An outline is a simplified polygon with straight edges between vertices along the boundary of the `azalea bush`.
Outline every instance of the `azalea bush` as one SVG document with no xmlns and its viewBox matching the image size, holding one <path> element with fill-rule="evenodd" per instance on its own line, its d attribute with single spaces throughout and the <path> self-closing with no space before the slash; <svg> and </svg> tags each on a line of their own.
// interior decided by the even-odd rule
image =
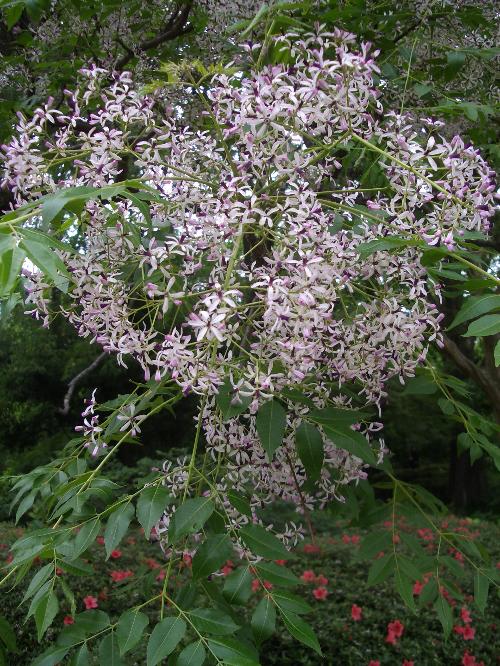
<svg viewBox="0 0 500 666">
<path fill-rule="evenodd" d="M 448 663 L 468 666 L 495 663 L 498 599 L 481 615 L 475 607 L 472 594 L 472 582 L 468 576 L 460 583 L 462 598 L 453 601 L 453 630 L 448 640 L 444 639 L 439 622 L 430 611 L 429 594 L 433 576 L 427 573 L 423 580 L 415 582 L 412 590 L 419 613 L 414 615 L 403 604 L 388 581 L 374 587 L 366 584 L 366 552 L 361 544 L 372 534 L 390 528 L 390 524 L 377 526 L 372 530 L 349 529 L 330 518 L 328 531 L 323 531 L 322 520 L 315 514 L 312 518 L 319 535 L 314 545 L 307 540 L 298 547 L 291 561 L 277 560 L 278 566 L 291 568 L 290 582 L 309 606 L 307 618 L 316 631 L 324 652 L 323 663 L 334 664 L 340 661 L 368 666 L 371 661 L 387 665 Z M 59 571 L 58 575 L 71 587 L 82 582 L 72 598 L 64 598 L 54 624 L 43 639 L 43 644 L 50 645 L 57 632 L 62 630 L 61 643 L 83 616 L 118 618 L 130 599 L 141 603 L 149 589 L 159 590 L 164 577 L 166 561 L 158 556 L 157 544 L 147 542 L 139 531 L 132 530 L 107 560 L 103 536 L 99 534 L 87 555 L 87 566 L 92 569 L 92 577 L 86 581 L 72 573 Z M 271 642 L 267 642 L 262 664 L 317 664 L 317 656 L 306 647 L 299 647 L 281 627 Z M 24 590 L 17 589 L 1 612 L 14 625 L 18 625 L 16 651 L 9 656 L 11 664 L 26 663 L 32 650 L 38 649 L 29 625 L 22 625 L 23 609 L 19 606 Z M 498 557 L 498 528 L 490 523 L 446 516 L 442 519 L 448 530 L 466 534 L 489 545 L 494 563 Z M 413 529 L 401 518 L 398 527 L 406 534 L 411 533 L 428 553 L 435 551 L 437 544 L 428 529 Z M 0 532 L 0 558 L 9 559 L 8 547 L 19 536 L 12 527 L 3 525 Z M 253 578 L 247 611 L 249 618 L 265 593 Z M 124 654 L 123 663 L 144 663 L 146 646 L 139 643 L 133 654 Z M 220 587 L 238 564 L 233 559 L 223 565 L 216 575 Z M 176 583 L 182 586 L 188 577 L 192 563 L 187 556 Z M 464 567 L 456 551 L 450 554 L 456 568 Z M 146 607 L 145 611 L 150 621 L 154 621 L 154 610 Z M 35 563 L 35 572 L 44 565 L 40 561 Z"/>
<path fill-rule="evenodd" d="M 498 572 L 469 536 L 444 529 L 434 518 L 443 508 L 425 491 L 395 478 L 383 437 L 382 415 L 389 379 L 434 383 L 442 392 L 443 410 L 463 425 L 462 447 L 500 462 L 494 439 L 498 427 L 458 400 L 459 387 L 429 363 L 429 348 L 443 346 L 440 276 L 451 270 L 472 270 L 493 290 L 500 279 L 471 260 L 467 243 L 488 237 L 494 208 L 493 171 L 477 149 L 458 136 L 446 138 L 443 121 L 384 108 L 377 50 L 344 30 L 294 24 L 278 35 L 268 20 L 260 41 L 242 42 L 238 58 L 224 66 L 187 61 L 168 67 L 176 75 L 173 91 L 158 83 L 141 89 L 131 73 L 92 65 L 82 67 L 77 88 L 64 91 L 64 108 L 50 99 L 27 118 L 20 114 L 13 138 L 3 148 L 3 186 L 13 194 L 13 210 L 2 217 L 3 292 L 10 292 L 22 279 L 27 313 L 48 327 L 56 316 L 64 316 L 82 336 L 123 365 L 138 364 L 144 377 L 128 394 L 100 403 L 98 386 L 86 402 L 74 437 L 55 461 L 17 479 L 13 488 L 17 522 L 34 507 L 43 526 L 17 540 L 4 583 L 20 584 L 37 558 L 48 562 L 32 577 L 26 598 L 41 640 L 57 615 L 63 598 L 73 594 L 57 571 L 85 574 L 84 556 L 102 530 L 106 555 L 111 558 L 136 520 L 168 561 L 159 591 L 131 606 L 113 623 L 101 615 L 84 613 L 36 663 L 54 664 L 68 656 L 79 664 L 94 650 L 102 662 L 117 660 L 144 640 L 147 665 L 153 666 L 175 652 L 177 664 L 257 664 L 260 646 L 274 634 L 278 619 L 293 637 L 321 655 L 321 644 L 307 621 L 302 598 L 288 590 L 293 575 L 284 564 L 305 536 L 315 544 L 312 512 L 336 503 L 375 522 L 385 515 L 393 528 L 377 536 L 375 552 L 385 551 L 369 568 L 372 583 L 391 576 L 404 603 L 414 609 L 413 588 L 429 570 L 435 571 L 430 599 L 446 635 L 452 631 L 452 600 L 460 594 L 446 567 L 451 547 L 473 571 L 475 603 L 481 613 Z M 144 421 L 188 398 L 196 401 L 195 432 L 190 454 L 167 460 L 132 492 L 125 492 L 106 476 L 106 465 L 119 449 L 139 443 Z M 497 299 L 466 303 L 459 323 L 471 321 L 466 336 L 485 337 L 500 331 Z M 396 518 L 400 513 L 433 533 L 439 544 L 430 562 L 409 537 L 399 548 Z M 366 481 L 370 467 L 379 472 L 378 488 L 391 492 L 390 504 L 381 504 Z M 248 623 L 235 622 L 253 590 L 263 594 Z M 271 515 L 276 501 L 292 504 L 295 513 L 279 525 Z M 190 123 L 178 99 L 195 95 L 199 122 Z M 212 578 L 228 561 L 234 562 L 221 590 Z M 375 182 L 367 186 L 360 165 L 378 170 Z M 388 635 L 399 639 L 402 628 L 394 624 Z"/>
</svg>

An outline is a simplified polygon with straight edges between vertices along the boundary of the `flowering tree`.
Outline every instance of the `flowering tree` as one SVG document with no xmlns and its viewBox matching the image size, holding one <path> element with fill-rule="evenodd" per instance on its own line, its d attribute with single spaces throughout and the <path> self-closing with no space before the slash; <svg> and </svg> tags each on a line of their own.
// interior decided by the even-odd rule
<svg viewBox="0 0 500 666">
<path fill-rule="evenodd" d="M 256 18 L 265 22 L 261 41 L 241 44 L 241 57 L 224 67 L 189 61 L 172 66 L 176 89 L 171 93 L 162 85 L 144 95 L 130 73 L 93 65 L 81 69 L 78 87 L 65 91 L 66 107 L 56 108 L 51 99 L 28 118 L 20 116 L 13 138 L 3 147 L 4 185 L 10 191 L 16 206 L 0 220 L 4 289 L 9 291 L 22 271 L 28 312 L 47 327 L 57 313 L 50 294 L 55 287 L 64 293 L 59 311 L 81 335 L 123 364 L 139 363 L 145 381 L 112 403 L 98 404 L 98 387 L 89 399 L 64 456 L 20 479 L 15 486 L 17 519 L 37 503 L 43 504 L 48 527 L 18 541 L 6 580 L 22 580 L 36 556 L 49 561 L 31 580 L 28 596 L 40 639 L 58 612 L 59 580 L 55 570 L 85 570 L 81 557 L 103 528 L 108 558 L 136 518 L 148 536 L 153 529 L 168 562 L 161 593 L 127 611 L 113 624 L 99 616 L 81 617 L 38 662 L 52 665 L 74 650 L 83 655 L 96 639 L 103 655 L 128 652 L 141 640 L 149 620 L 141 609 L 148 604 L 158 607 L 158 620 L 148 637 L 147 664 L 154 665 L 176 650 L 179 664 L 225 663 L 242 665 L 258 663 L 258 648 L 273 632 L 278 615 L 294 638 L 322 653 L 313 631 L 301 617 L 308 605 L 287 590 L 296 583 L 293 574 L 272 560 L 291 559 L 293 546 L 307 533 L 315 540 L 309 512 L 332 502 L 344 502 L 351 486 L 366 478 L 370 465 L 386 473 L 393 489 L 393 502 L 424 519 L 435 501 L 394 477 L 382 435 L 381 415 L 388 381 L 396 376 L 403 384 L 424 366 L 440 382 L 428 359 L 429 346 L 443 345 L 440 276 L 449 262 L 474 271 L 496 289 L 500 279 L 467 258 L 467 241 L 488 236 L 493 208 L 493 172 L 478 150 L 457 136 L 447 139 L 442 121 L 383 109 L 377 51 L 348 32 L 290 22 L 284 35 L 275 32 L 272 10 L 261 10 Z M 119 448 L 139 440 L 144 420 L 194 394 L 197 401 L 196 430 L 190 457 L 167 461 L 155 477 L 133 494 L 122 495 L 105 476 L 106 464 Z M 392 574 L 403 600 L 412 606 L 412 585 L 425 571 L 426 562 L 409 563 L 393 542 L 388 554 L 371 566 L 373 581 Z M 461 321 L 472 321 L 468 335 L 489 335 L 500 331 L 497 299 L 462 311 Z M 465 543 L 440 532 L 441 540 L 464 550 L 476 573 L 476 603 L 483 608 L 494 571 Z M 279 498 L 295 505 L 297 519 L 277 530 L 263 518 L 262 508 Z M 460 405 L 471 444 L 498 458 L 498 451 L 487 438 L 489 424 L 475 424 Z M 236 608 L 249 600 L 253 574 L 265 594 L 244 628 Z M 178 91 L 197 97 L 201 121 L 188 125 Z M 378 165 L 378 183 L 366 186 L 356 165 L 367 158 Z M 451 608 L 437 588 L 434 605 L 446 632 L 451 630 Z M 192 563 L 191 581 L 176 595 L 173 579 L 187 557 Z M 222 595 L 215 579 L 227 559 L 237 556 L 240 564 L 225 580 Z M 79 233 L 82 250 L 73 250 L 66 237 Z M 449 405 L 458 405 L 444 384 Z"/>
</svg>

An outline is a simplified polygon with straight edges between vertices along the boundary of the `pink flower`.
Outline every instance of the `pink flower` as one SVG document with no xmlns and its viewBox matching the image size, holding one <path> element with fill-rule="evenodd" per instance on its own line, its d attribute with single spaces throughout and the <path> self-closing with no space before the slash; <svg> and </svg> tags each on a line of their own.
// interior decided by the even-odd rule
<svg viewBox="0 0 500 666">
<path fill-rule="evenodd" d="M 90 595 L 83 598 L 83 602 L 85 606 L 86 610 L 88 610 L 98 608 L 98 601 L 96 597 Z"/>
<path fill-rule="evenodd" d="M 418 596 L 419 595 L 420 595 L 425 585 L 418 580 L 414 583 L 413 588 L 413 594 Z"/>
<path fill-rule="evenodd" d="M 321 586 L 326 586 L 328 583 L 328 579 L 324 576 L 321 573 L 320 575 L 316 577 L 316 583 Z"/>
<path fill-rule="evenodd" d="M 96 541 L 99 545 L 104 545 L 104 537 L 102 536 L 97 536 Z"/>
<path fill-rule="evenodd" d="M 258 579 L 253 579 L 252 581 L 251 588 L 253 592 L 255 592 L 259 589 L 260 585 L 260 583 Z"/>
<path fill-rule="evenodd" d="M 351 536 L 351 542 L 353 545 L 357 545 L 360 543 L 361 537 L 358 535 L 355 535 Z"/>
<path fill-rule="evenodd" d="M 320 552 L 320 548 L 317 545 L 313 544 L 304 544 L 303 549 L 304 553 L 308 553 L 312 554 L 312 553 L 316 554 Z"/>
<path fill-rule="evenodd" d="M 468 624 L 472 622 L 472 618 L 470 614 L 470 612 L 466 607 L 462 607 L 461 610 L 461 618 L 464 623 Z"/>
<path fill-rule="evenodd" d="M 274 588 L 273 587 L 272 583 L 266 580 L 263 583 L 263 585 L 266 590 L 270 590 Z"/>
<path fill-rule="evenodd" d="M 117 559 L 121 557 L 122 556 L 122 552 L 119 550 L 112 550 L 110 554 L 110 557 L 114 559 Z"/>
<path fill-rule="evenodd" d="M 316 580 L 316 576 L 313 570 L 305 570 L 301 576 L 301 578 L 304 582 L 308 583 L 312 583 Z"/>
<path fill-rule="evenodd" d="M 63 619 L 64 626 L 65 625 L 70 625 L 74 624 L 74 619 L 72 616 L 68 615 L 66 615 Z"/>
<path fill-rule="evenodd" d="M 342 542 L 345 544 L 349 544 L 351 541 L 351 539 L 349 535 L 345 534 L 343 535 L 342 536 Z"/>
<path fill-rule="evenodd" d="M 225 576 L 229 575 L 233 570 L 233 568 L 231 565 L 227 564 L 221 568 L 221 573 Z"/>
<path fill-rule="evenodd" d="M 328 595 L 329 594 L 327 589 L 323 587 L 320 587 L 313 589 L 312 593 L 314 597 L 318 600 L 325 600 Z"/>
<path fill-rule="evenodd" d="M 145 562 L 149 568 L 153 570 L 162 567 L 160 566 L 162 565 L 152 558 L 146 558 Z"/>
<path fill-rule="evenodd" d="M 362 618 L 362 608 L 358 606 L 354 603 L 351 608 L 351 617 L 353 621 L 360 621 Z"/>
</svg>

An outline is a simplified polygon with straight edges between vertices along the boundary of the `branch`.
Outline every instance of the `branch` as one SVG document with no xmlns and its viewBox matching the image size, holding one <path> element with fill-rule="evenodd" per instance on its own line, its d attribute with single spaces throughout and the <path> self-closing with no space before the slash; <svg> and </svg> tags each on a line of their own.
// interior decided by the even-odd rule
<svg viewBox="0 0 500 666">
<path fill-rule="evenodd" d="M 70 402 L 76 386 L 81 380 L 84 377 L 95 369 L 102 361 L 107 355 L 107 352 L 103 352 L 87 367 L 80 372 L 69 382 L 66 394 L 65 394 L 63 403 L 63 407 L 59 409 L 59 412 L 64 415 L 68 415 L 70 408 Z"/>
<path fill-rule="evenodd" d="M 169 20 L 164 31 L 160 33 L 155 37 L 145 41 L 138 45 L 138 50 L 142 51 L 146 51 L 162 44 L 163 42 L 171 40 L 190 31 L 191 27 L 186 26 L 189 14 L 192 8 L 193 0 L 188 0 L 183 6 L 176 10 Z M 129 48 L 122 44 L 127 49 L 127 53 L 117 60 L 115 67 L 117 70 L 121 70 L 134 56 L 134 52 Z"/>
</svg>

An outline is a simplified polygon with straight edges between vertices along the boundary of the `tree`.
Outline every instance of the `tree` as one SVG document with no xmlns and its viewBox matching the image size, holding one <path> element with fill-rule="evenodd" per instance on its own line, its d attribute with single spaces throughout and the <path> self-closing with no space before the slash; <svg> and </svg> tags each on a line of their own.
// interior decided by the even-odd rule
<svg viewBox="0 0 500 666">
<path fill-rule="evenodd" d="M 31 313 L 48 325 L 54 314 L 53 288 L 62 292 L 60 310 L 82 337 L 91 338 L 122 365 L 131 357 L 141 366 L 145 378 L 130 393 L 102 406 L 93 395 L 82 413 L 81 436 L 69 442 L 63 456 L 17 481 L 18 519 L 56 483 L 43 506 L 52 529 L 32 536 L 32 552 L 18 543 L 9 576 L 26 573 L 24 563 L 39 555 L 78 561 L 106 519 L 105 542 L 110 549 L 135 515 L 147 534 L 155 526 L 172 564 L 194 547 L 193 584 L 212 598 L 205 580 L 236 550 L 242 562 L 222 591 L 228 604 L 244 604 L 252 570 L 270 566 L 259 559 L 283 559 L 302 532 L 294 523 L 277 536 L 261 518 L 259 507 L 279 497 L 294 504 L 310 530 L 308 513 L 366 478 L 369 465 L 385 474 L 393 491 L 393 507 L 421 520 L 439 505 L 423 491 L 394 477 L 377 419 L 391 378 L 404 382 L 423 366 L 415 382 L 436 383 L 444 393 L 443 410 L 461 420 L 466 428 L 462 441 L 474 454 L 485 452 L 498 461 L 498 448 L 487 438 L 495 429 L 456 397 L 461 385 L 427 363 L 429 344 L 442 341 L 439 282 L 470 270 L 480 274 L 483 288 L 497 289 L 500 279 L 476 262 L 474 241 L 486 239 L 493 208 L 491 169 L 480 153 L 458 137 L 447 138 L 436 118 L 412 118 L 383 107 L 381 99 L 385 83 L 372 47 L 341 30 L 310 24 L 318 16 L 316 3 L 263 5 L 254 19 L 240 27 L 242 37 L 261 36 L 238 49 L 228 40 L 227 49 L 239 58 L 230 64 L 206 64 L 197 58 L 181 58 L 162 67 L 175 91 L 157 79 L 145 96 L 129 71 L 110 72 L 94 64 L 82 68 L 76 89 L 65 94 L 66 103 L 39 105 L 32 119 L 19 118 L 14 136 L 5 148 L 5 184 L 10 187 L 17 208 L 3 217 L 4 292 L 14 288 L 20 267 Z M 119 495 L 102 474 L 106 463 L 122 446 L 136 441 L 150 416 L 171 408 L 190 394 L 197 398 L 196 430 L 190 458 L 171 463 L 135 494 Z M 259 658 L 253 644 L 215 639 L 193 622 L 189 599 L 174 598 L 167 575 L 161 595 L 160 619 L 148 639 L 148 663 L 155 664 L 175 650 L 190 627 L 213 658 L 252 664 Z M 320 647 L 309 625 L 299 618 L 303 605 L 278 589 L 265 594 L 293 636 L 320 653 Z M 413 574 L 401 569 L 396 544 L 383 563 L 406 603 L 411 604 L 412 575 L 425 571 L 428 561 L 416 554 Z M 382 6 L 378 29 L 404 22 L 397 42 L 426 30 L 432 14 L 426 10 L 416 23 L 403 9 L 394 19 Z M 34 603 L 39 636 L 43 635 L 54 616 L 42 609 L 57 607 L 56 577 L 42 585 Z M 468 316 L 470 335 L 479 338 L 498 332 L 497 304 Z M 479 607 L 495 571 L 469 550 L 468 560 L 476 570 Z M 356 22 L 362 2 L 340 8 L 320 4 L 320 19 Z M 202 113 L 191 128 L 181 101 L 196 98 Z M 436 587 L 436 611 L 449 632 L 449 608 Z M 372 494 L 365 491 L 366 515 L 383 515 Z M 66 241 L 70 232 L 80 234 L 79 251 Z M 71 648 L 65 644 L 52 654 L 61 659 Z M 440 531 L 444 543 L 468 550 Z M 411 56 L 401 96 L 405 100 Z M 136 622 L 127 614 L 118 623 Z M 174 611 L 164 618 L 166 602 Z M 27 257 L 38 270 L 23 265 Z"/>
</svg>

